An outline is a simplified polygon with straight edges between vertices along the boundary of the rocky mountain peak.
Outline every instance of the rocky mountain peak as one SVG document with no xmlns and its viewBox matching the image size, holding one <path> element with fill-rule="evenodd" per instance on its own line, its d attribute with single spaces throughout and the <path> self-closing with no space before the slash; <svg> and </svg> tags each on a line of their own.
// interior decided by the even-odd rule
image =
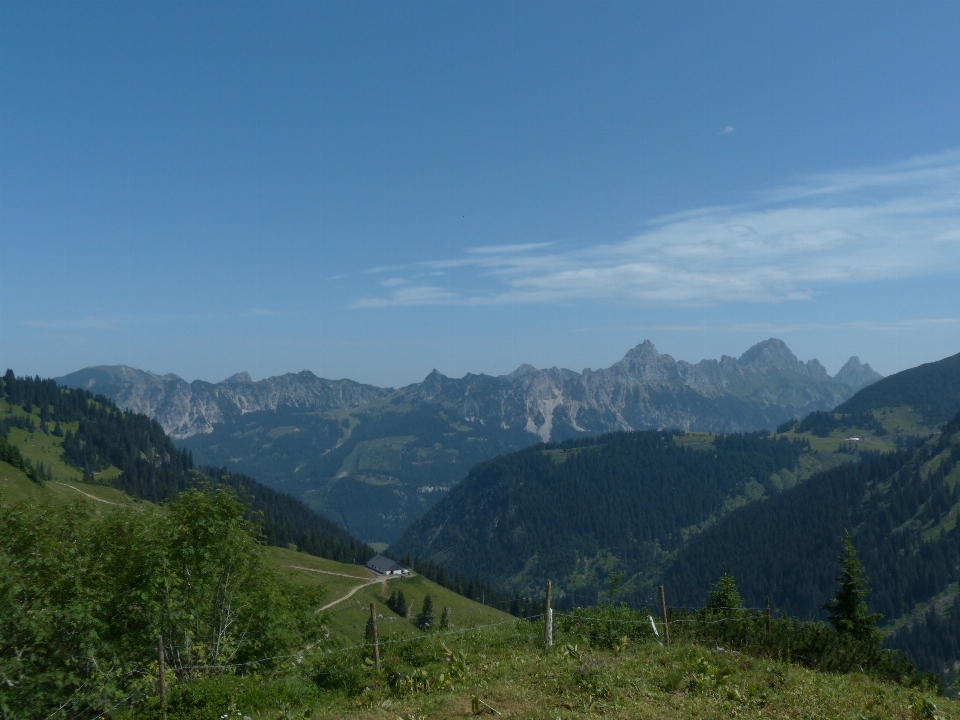
<svg viewBox="0 0 960 720">
<path fill-rule="evenodd" d="M 436 369 L 433 369 L 419 385 L 415 394 L 416 399 L 423 401 L 428 401 L 434 398 L 441 393 L 446 376 L 441 373 Z"/>
<path fill-rule="evenodd" d="M 626 353 L 623 359 L 624 361 L 628 360 L 634 362 L 642 362 L 658 358 L 660 354 L 649 339 L 645 339 L 644 341 L 633 348 Z"/>
<path fill-rule="evenodd" d="M 771 338 L 754 345 L 740 356 L 739 363 L 743 366 L 754 367 L 760 369 L 766 369 L 776 367 L 793 369 L 802 364 L 782 340 Z"/>
<path fill-rule="evenodd" d="M 538 372 L 537 368 L 529 364 L 524 363 L 510 373 L 505 376 L 507 379 L 512 380 L 534 373 Z"/>
<path fill-rule="evenodd" d="M 855 390 L 858 390 L 884 377 L 872 369 L 869 364 L 861 364 L 858 356 L 852 356 L 834 377 L 835 380 L 844 384 Z"/>
<path fill-rule="evenodd" d="M 234 385 L 244 383 L 249 383 L 253 382 L 252 378 L 249 373 L 245 371 L 241 371 L 227 378 L 223 382 L 223 384 L 227 384 Z"/>
</svg>

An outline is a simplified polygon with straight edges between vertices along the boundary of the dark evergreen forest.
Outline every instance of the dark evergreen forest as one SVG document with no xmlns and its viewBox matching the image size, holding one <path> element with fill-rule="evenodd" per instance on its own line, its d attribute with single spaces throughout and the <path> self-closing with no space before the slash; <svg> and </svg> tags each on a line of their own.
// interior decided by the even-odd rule
<svg viewBox="0 0 960 720">
<path fill-rule="evenodd" d="M 912 659 L 919 670 L 926 672 L 935 672 L 941 675 L 947 687 L 953 686 L 955 696 L 957 691 L 958 673 L 955 664 L 960 658 L 960 592 L 951 598 L 952 604 L 941 614 L 933 604 L 916 620 L 889 636 L 885 644 L 890 647 L 899 650 Z"/>
<path fill-rule="evenodd" d="M 910 406 L 920 411 L 926 421 L 933 426 L 948 421 L 960 406 L 960 353 L 947 358 L 903 371 L 882 379 L 858 392 L 848 400 L 835 408 L 837 413 L 856 413 L 886 407 Z"/>
<path fill-rule="evenodd" d="M 477 574 L 521 592 L 538 588 L 545 577 L 559 582 L 605 551 L 613 554 L 628 573 L 658 558 L 661 550 L 677 548 L 684 540 L 685 530 L 704 522 L 723 509 L 728 499 L 745 491 L 750 482 L 774 492 L 770 475 L 795 466 L 807 443 L 771 439 L 764 433 L 718 436 L 709 451 L 691 449 L 675 441 L 676 432 L 636 432 L 540 445 L 477 465 L 463 482 L 390 548 L 400 554 L 429 559 L 456 573 Z"/>
<path fill-rule="evenodd" d="M 870 584 L 869 608 L 892 622 L 947 590 L 957 580 L 960 558 L 960 529 L 954 520 L 960 497 L 960 483 L 947 480 L 960 462 L 960 445 L 956 441 L 960 426 L 960 415 L 944 425 L 942 434 L 918 446 L 868 458 L 855 465 L 845 465 L 820 473 L 790 492 L 744 508 L 714 524 L 681 549 L 662 577 L 673 604 L 696 603 L 711 580 L 727 570 L 736 578 L 746 604 L 759 608 L 768 595 L 779 612 L 804 619 L 826 618 L 824 607 L 835 585 L 835 570 L 845 531 L 849 529 Z M 890 638 L 888 644 L 906 651 L 922 670 L 942 672 L 960 652 L 960 619 L 955 608 L 943 616 L 930 612 Z"/>
</svg>

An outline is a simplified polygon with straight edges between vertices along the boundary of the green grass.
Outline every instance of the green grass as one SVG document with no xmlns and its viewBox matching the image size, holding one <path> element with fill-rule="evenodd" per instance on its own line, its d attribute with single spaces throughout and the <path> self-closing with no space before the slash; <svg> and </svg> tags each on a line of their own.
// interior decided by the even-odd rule
<svg viewBox="0 0 960 720">
<path fill-rule="evenodd" d="M 21 502 L 28 503 L 46 502 L 56 505 L 63 505 L 78 500 L 98 503 L 98 509 L 113 505 L 124 506 L 149 506 L 149 503 L 139 501 L 112 487 L 84 484 L 74 479 L 49 481 L 39 485 L 29 480 L 23 472 L 3 462 L 0 462 L 0 502 L 9 503 Z"/>
<path fill-rule="evenodd" d="M 370 602 L 375 603 L 380 625 L 381 637 L 395 637 L 418 636 L 422 633 L 407 619 L 398 616 L 384 604 L 392 592 L 402 590 L 411 608 L 410 616 L 414 617 L 421 610 L 424 598 L 427 594 L 431 595 L 435 609 L 435 621 L 439 622 L 443 607 L 449 607 L 452 627 L 470 627 L 504 621 L 511 618 L 509 614 L 472 601 L 416 575 L 387 579 L 359 566 L 344 564 L 278 548 L 267 548 L 269 560 L 279 567 L 285 576 L 297 584 L 307 586 L 322 586 L 326 589 L 325 604 L 333 602 L 358 586 L 364 586 L 350 597 L 327 610 L 331 630 L 336 636 L 352 643 L 361 641 L 364 636 Z"/>
<path fill-rule="evenodd" d="M 673 439 L 676 444 L 698 450 L 709 450 L 714 448 L 714 442 L 717 435 L 713 433 L 693 432 L 687 432 L 687 433 L 675 435 Z"/>
<path fill-rule="evenodd" d="M 958 717 L 960 703 L 879 681 L 861 673 L 828 675 L 776 660 L 688 644 L 664 647 L 653 642 L 641 642 L 616 652 L 592 649 L 558 633 L 552 652 L 543 651 L 542 624 L 509 620 L 494 626 L 472 630 L 454 629 L 446 633 L 420 633 L 411 640 L 384 640 L 381 645 L 382 670 L 378 673 L 362 660 L 371 653 L 364 648 L 317 652 L 319 688 L 305 679 L 294 693 L 290 674 L 210 681 L 208 685 L 231 683 L 236 690 L 210 711 L 261 720 L 292 717 L 316 720 L 323 718 L 437 720 L 471 717 L 474 697 L 503 717 L 536 720 L 603 718 L 686 720 L 741 718 L 839 719 L 882 718 L 897 720 Z M 337 672 L 352 687 L 325 689 L 321 684 Z"/>
<path fill-rule="evenodd" d="M 62 459 L 62 448 L 63 438 L 39 432 L 29 433 L 18 428 L 11 428 L 7 440 L 19 449 L 23 457 L 31 462 L 36 467 L 42 462 L 45 468 L 51 472 L 55 480 L 73 484 L 81 479 L 82 475 L 81 471 L 65 463 Z M 17 406 L 12 406 L 5 402 L 0 402 L 0 420 L 12 416 L 24 417 L 28 415 L 23 409 Z M 118 468 L 110 467 L 93 474 L 98 482 L 109 482 L 117 478 L 121 472 Z M 61 429 L 65 433 L 69 430 L 75 433 L 78 429 L 79 422 L 61 423 Z M 31 417 L 36 425 L 40 424 L 38 413 L 32 413 Z M 52 432 L 55 423 L 47 423 L 48 432 Z"/>
</svg>

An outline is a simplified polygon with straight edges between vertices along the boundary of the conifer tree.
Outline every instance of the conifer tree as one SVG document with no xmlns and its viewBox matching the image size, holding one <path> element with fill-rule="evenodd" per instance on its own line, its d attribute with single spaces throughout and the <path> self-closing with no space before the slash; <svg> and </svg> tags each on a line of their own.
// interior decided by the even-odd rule
<svg viewBox="0 0 960 720">
<path fill-rule="evenodd" d="M 422 630 L 426 630 L 433 625 L 433 615 L 434 611 L 432 597 L 429 594 L 425 596 L 420 614 L 416 617 L 416 625 Z"/>
<path fill-rule="evenodd" d="M 837 632 L 861 639 L 867 639 L 874 633 L 875 623 L 883 616 L 879 614 L 869 614 L 865 599 L 871 591 L 865 587 L 867 580 L 863 572 L 859 558 L 851 540 L 849 530 L 843 539 L 844 555 L 838 558 L 841 563 L 841 573 L 836 579 L 840 586 L 836 592 L 832 603 L 823 607 L 830 612 L 829 620 Z"/>
<path fill-rule="evenodd" d="M 741 598 L 735 579 L 728 571 L 725 570 L 719 581 L 712 587 L 708 596 L 707 605 L 708 610 L 714 612 L 719 612 L 723 614 L 731 614 L 740 608 Z"/>
<path fill-rule="evenodd" d="M 444 607 L 441 615 L 439 627 L 440 630 L 447 630 L 449 626 L 449 607 Z"/>
</svg>

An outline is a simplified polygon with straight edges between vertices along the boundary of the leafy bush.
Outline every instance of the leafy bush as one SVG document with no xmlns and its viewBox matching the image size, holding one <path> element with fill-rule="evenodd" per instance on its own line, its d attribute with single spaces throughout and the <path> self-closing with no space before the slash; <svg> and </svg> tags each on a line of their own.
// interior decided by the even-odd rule
<svg viewBox="0 0 960 720">
<path fill-rule="evenodd" d="M 0 506 L 0 617 L 4 618 L 0 641 L 1 717 L 45 718 L 62 705 L 71 714 L 100 712 L 125 698 L 154 693 L 157 669 L 157 639 L 162 633 L 170 676 L 182 682 L 234 669 L 250 674 L 276 664 L 278 659 L 260 663 L 259 658 L 283 656 L 318 637 L 323 624 L 315 611 L 320 596 L 305 590 L 289 591 L 287 583 L 266 564 L 256 527 L 244 519 L 246 509 L 229 489 L 186 491 L 162 511 L 119 508 L 100 514 L 79 503 L 63 510 L 49 506 Z"/>
</svg>

